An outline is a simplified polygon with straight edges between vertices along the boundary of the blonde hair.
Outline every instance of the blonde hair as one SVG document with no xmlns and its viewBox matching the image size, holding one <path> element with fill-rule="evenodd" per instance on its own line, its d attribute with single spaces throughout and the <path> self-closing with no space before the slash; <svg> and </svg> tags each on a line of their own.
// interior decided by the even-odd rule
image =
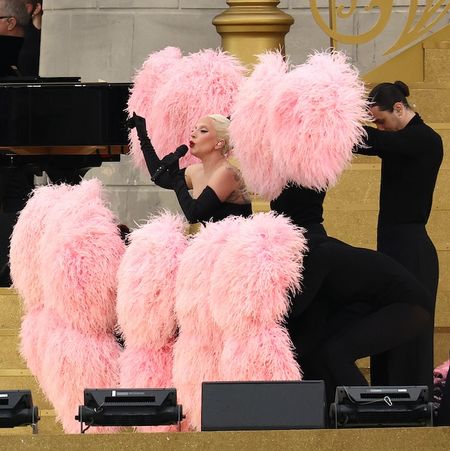
<svg viewBox="0 0 450 451">
<path fill-rule="evenodd" d="M 220 114 L 213 114 L 206 116 L 211 119 L 212 119 L 214 123 L 214 127 L 216 131 L 217 137 L 225 143 L 222 149 L 222 153 L 227 156 L 231 150 L 229 131 L 230 119 Z"/>
</svg>

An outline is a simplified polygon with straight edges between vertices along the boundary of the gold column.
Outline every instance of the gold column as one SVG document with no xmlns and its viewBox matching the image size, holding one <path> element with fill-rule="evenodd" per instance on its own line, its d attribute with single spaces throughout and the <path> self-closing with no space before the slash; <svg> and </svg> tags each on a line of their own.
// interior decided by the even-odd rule
<svg viewBox="0 0 450 451">
<path fill-rule="evenodd" d="M 252 65 L 257 61 L 255 56 L 267 50 L 281 49 L 284 54 L 285 49 L 284 38 L 294 21 L 293 17 L 278 9 L 279 0 L 227 0 L 229 8 L 214 18 L 213 23 L 222 38 L 222 49 L 236 56 L 245 64 Z"/>
</svg>

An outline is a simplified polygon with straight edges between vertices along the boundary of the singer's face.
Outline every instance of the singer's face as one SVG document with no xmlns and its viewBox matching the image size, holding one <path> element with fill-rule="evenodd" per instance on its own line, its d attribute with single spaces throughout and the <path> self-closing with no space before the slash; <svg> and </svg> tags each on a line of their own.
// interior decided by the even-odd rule
<svg viewBox="0 0 450 451">
<path fill-rule="evenodd" d="M 191 133 L 191 138 L 189 144 L 191 154 L 200 158 L 205 155 L 214 151 L 218 141 L 217 133 L 212 119 L 208 117 L 204 117 L 197 122 Z"/>
</svg>

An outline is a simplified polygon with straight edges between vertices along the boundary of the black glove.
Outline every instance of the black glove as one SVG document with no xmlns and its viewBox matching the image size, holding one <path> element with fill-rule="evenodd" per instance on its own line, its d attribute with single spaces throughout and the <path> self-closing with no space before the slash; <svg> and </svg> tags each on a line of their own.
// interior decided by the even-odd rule
<svg viewBox="0 0 450 451">
<path fill-rule="evenodd" d="M 133 113 L 132 117 L 127 122 L 127 126 L 131 129 L 135 127 L 137 132 L 141 147 L 149 173 L 150 173 L 152 180 L 156 172 L 161 165 L 161 161 L 157 155 L 149 137 L 147 133 L 146 123 L 146 119 Z M 173 189 L 173 183 L 172 178 L 169 173 L 166 171 L 159 175 L 155 183 L 159 186 L 166 189 Z"/>
</svg>

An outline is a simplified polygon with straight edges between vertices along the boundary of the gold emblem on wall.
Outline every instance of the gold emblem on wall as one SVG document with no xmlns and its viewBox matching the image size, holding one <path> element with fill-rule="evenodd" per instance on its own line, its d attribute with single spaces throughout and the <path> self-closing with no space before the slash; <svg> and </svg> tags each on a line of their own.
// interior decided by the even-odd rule
<svg viewBox="0 0 450 451">
<path fill-rule="evenodd" d="M 310 0 L 310 5 L 312 14 L 316 22 L 320 27 L 330 38 L 334 42 L 356 45 L 366 43 L 375 39 L 385 28 L 389 21 L 392 14 L 393 6 L 393 1 L 381 0 L 371 0 L 366 6 L 358 5 L 358 0 L 352 0 L 350 4 L 344 5 L 343 2 L 329 1 L 329 25 L 325 22 L 320 14 L 316 0 Z M 450 8 L 450 4 L 445 1 L 433 1 L 427 0 L 424 6 L 419 7 L 417 0 L 411 0 L 409 8 L 406 23 L 395 43 L 387 50 L 383 53 L 386 55 L 408 46 L 431 31 L 433 27 L 445 17 Z M 347 35 L 338 32 L 336 25 L 337 19 L 348 20 L 356 13 L 358 7 L 363 7 L 364 11 L 378 10 L 379 17 L 375 24 L 370 30 L 354 35 Z"/>
</svg>

